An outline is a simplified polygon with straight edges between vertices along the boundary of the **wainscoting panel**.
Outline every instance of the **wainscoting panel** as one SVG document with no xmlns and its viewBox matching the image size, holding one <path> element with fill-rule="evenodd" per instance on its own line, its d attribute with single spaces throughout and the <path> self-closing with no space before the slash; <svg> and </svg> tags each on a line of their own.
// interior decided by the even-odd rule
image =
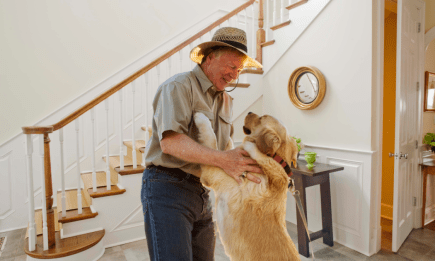
<svg viewBox="0 0 435 261">
<path fill-rule="evenodd" d="M 11 158 L 12 150 L 6 154 L 0 157 L 0 199 L 1 197 L 0 204 L 0 220 L 2 220 L 9 216 L 13 210 L 12 205 L 12 197 L 11 174 Z"/>
<path fill-rule="evenodd" d="M 348 150 L 337 148 L 333 148 L 310 145 L 306 145 L 301 154 L 308 151 L 317 153 L 317 162 L 343 167 L 344 170 L 336 172 L 330 173 L 331 201 L 333 225 L 334 241 L 367 255 L 369 251 L 370 221 L 371 170 L 372 157 L 373 153 L 369 151 Z M 308 225 L 310 231 L 315 232 L 322 229 L 320 186 L 316 185 L 306 189 Z M 288 196 L 286 220 L 296 224 L 296 207 L 294 197 L 289 192 Z M 300 155 L 300 159 L 304 159 L 304 155 Z"/>
</svg>

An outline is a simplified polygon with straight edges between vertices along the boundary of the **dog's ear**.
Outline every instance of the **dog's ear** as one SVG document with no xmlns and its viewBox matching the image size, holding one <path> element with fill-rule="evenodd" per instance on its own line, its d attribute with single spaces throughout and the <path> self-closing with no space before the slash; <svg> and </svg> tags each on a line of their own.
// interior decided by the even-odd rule
<svg viewBox="0 0 435 261">
<path fill-rule="evenodd" d="M 264 154 L 271 156 L 277 151 L 280 146 L 281 142 L 280 138 L 274 130 L 266 128 L 264 128 L 257 137 L 256 140 L 256 144 L 258 149 Z"/>
<path fill-rule="evenodd" d="M 298 149 L 296 141 L 291 137 L 287 137 L 286 146 L 286 152 L 285 150 L 286 156 L 289 160 L 290 159 L 293 164 L 294 167 L 297 167 L 297 159 Z"/>
</svg>

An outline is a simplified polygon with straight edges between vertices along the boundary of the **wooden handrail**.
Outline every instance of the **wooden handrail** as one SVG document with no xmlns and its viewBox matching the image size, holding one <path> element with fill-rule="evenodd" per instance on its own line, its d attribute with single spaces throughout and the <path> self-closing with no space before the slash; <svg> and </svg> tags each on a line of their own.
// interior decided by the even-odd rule
<svg viewBox="0 0 435 261">
<path fill-rule="evenodd" d="M 225 21 L 229 19 L 255 2 L 255 0 L 251 0 L 240 6 L 228 14 L 224 16 L 212 24 L 171 50 L 161 56 L 124 80 L 120 83 L 108 90 L 103 93 L 74 112 L 67 116 L 57 123 L 53 125 L 52 132 L 60 129 L 103 101 L 130 83 L 159 64 L 187 46 Z M 39 133 L 42 134 L 46 132 L 46 129 L 41 129 L 41 127 L 34 126 L 32 127 L 25 127 L 25 132 L 35 134 Z"/>
</svg>

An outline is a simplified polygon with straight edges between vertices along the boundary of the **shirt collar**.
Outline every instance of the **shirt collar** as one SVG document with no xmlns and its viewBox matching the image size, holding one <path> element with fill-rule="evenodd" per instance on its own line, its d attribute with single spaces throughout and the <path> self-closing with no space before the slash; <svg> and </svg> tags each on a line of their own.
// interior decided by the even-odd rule
<svg viewBox="0 0 435 261">
<path fill-rule="evenodd" d="M 211 94 L 220 93 L 224 91 L 217 91 L 217 90 L 212 83 L 207 77 L 200 66 L 198 65 L 196 65 L 193 70 L 193 72 L 197 78 L 199 82 L 204 93 L 208 91 L 209 90 L 213 93 Z M 213 88 L 211 89 L 209 88 Z"/>
</svg>

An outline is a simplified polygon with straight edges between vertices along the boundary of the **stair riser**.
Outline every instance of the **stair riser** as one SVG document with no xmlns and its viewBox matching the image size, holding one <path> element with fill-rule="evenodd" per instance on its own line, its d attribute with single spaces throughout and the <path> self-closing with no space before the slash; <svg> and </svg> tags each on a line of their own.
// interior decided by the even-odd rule
<svg viewBox="0 0 435 261">
<path fill-rule="evenodd" d="M 123 194 L 92 199 L 92 203 L 98 214 L 95 218 L 63 224 L 63 236 L 68 237 L 74 235 L 81 234 L 93 231 L 97 228 L 104 228 L 106 232 L 103 240 L 109 244 L 116 245 L 122 242 L 136 239 L 144 235 L 143 213 L 140 195 L 142 180 L 142 174 L 122 176 L 122 186 L 129 189 Z"/>
</svg>

